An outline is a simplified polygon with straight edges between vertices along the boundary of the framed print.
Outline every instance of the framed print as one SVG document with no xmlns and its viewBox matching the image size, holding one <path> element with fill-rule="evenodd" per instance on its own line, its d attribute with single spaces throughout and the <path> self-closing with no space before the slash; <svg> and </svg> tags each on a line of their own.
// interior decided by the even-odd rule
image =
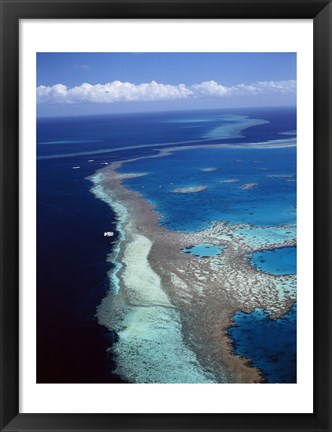
<svg viewBox="0 0 332 432">
<path fill-rule="evenodd" d="M 328 404 L 330 397 L 330 221 L 331 5 L 329 1 L 268 2 L 183 2 L 47 1 L 42 3 L 1 0 L 1 223 L 1 317 L 1 430 L 241 430 L 331 430 Z"/>
</svg>

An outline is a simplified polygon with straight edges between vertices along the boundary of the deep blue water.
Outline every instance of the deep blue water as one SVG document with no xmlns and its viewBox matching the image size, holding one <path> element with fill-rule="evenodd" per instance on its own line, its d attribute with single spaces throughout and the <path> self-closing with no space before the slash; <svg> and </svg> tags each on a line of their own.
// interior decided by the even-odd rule
<svg viewBox="0 0 332 432">
<path fill-rule="evenodd" d="M 208 142 L 257 142 L 288 137 L 280 134 L 296 129 L 295 109 L 280 109 L 224 110 L 99 116 L 75 118 L 39 119 L 37 123 L 37 191 L 38 239 L 37 297 L 38 305 L 37 328 L 37 382 L 121 382 L 112 372 L 113 360 L 107 356 L 106 351 L 116 337 L 97 324 L 95 313 L 108 288 L 109 281 L 107 275 L 109 264 L 104 260 L 113 247 L 110 240 L 103 237 L 104 231 L 116 231 L 114 215 L 110 207 L 95 198 L 89 191 L 91 184 L 85 178 L 102 167 L 101 163 L 154 154 L 160 144 L 184 142 L 189 145 L 203 143 L 209 133 L 227 122 L 221 118 L 226 115 L 246 115 L 256 119 L 264 119 L 270 122 L 246 129 L 241 132 L 243 138 L 214 139 Z M 262 225 L 295 223 L 294 201 L 295 197 L 295 148 L 270 150 L 238 149 L 178 152 L 168 158 L 145 159 L 123 169 L 150 172 L 147 176 L 127 181 L 128 186 L 140 191 L 157 206 L 162 215 L 162 223 L 169 228 L 188 231 L 199 229 L 218 219 Z M 200 184 L 209 186 L 205 191 L 193 194 L 178 194 L 171 191 L 177 187 L 184 187 Z M 252 189 L 240 188 L 248 183 L 257 183 Z M 224 182 L 236 178 L 237 182 L 232 183 Z M 279 177 L 283 173 L 290 177 Z"/>
<path fill-rule="evenodd" d="M 251 360 L 253 366 L 259 368 L 262 372 L 267 383 L 296 383 L 296 305 L 294 305 L 289 312 L 282 317 L 274 320 L 270 319 L 267 313 L 261 309 L 257 309 L 253 312 L 248 314 L 241 312 L 234 313 L 233 320 L 236 326 L 228 328 L 229 333 L 233 340 L 234 348 L 235 353 Z"/>
<path fill-rule="evenodd" d="M 296 274 L 296 247 L 284 247 L 275 249 L 256 252 L 252 255 L 251 261 L 259 270 L 270 273 L 279 275 L 286 274 Z"/>
<path fill-rule="evenodd" d="M 112 382 L 117 380 L 110 372 L 113 367 L 112 360 L 105 355 L 113 336 L 98 325 L 94 316 L 97 304 L 106 293 L 108 286 L 107 272 L 110 267 L 105 258 L 110 249 L 110 244 L 102 235 L 105 229 L 115 229 L 113 213 L 109 207 L 89 193 L 89 184 L 83 177 L 94 172 L 90 168 L 73 173 L 71 167 L 71 159 L 58 161 L 43 161 L 38 163 L 38 195 L 37 208 L 38 212 L 37 267 L 37 300 L 38 304 L 37 321 L 37 382 Z"/>
<path fill-rule="evenodd" d="M 296 129 L 296 112 L 294 108 L 280 108 L 250 109 L 246 108 L 245 110 L 231 109 L 182 112 L 124 114 L 84 117 L 50 118 L 39 119 L 37 123 L 37 140 L 38 144 L 37 151 L 38 156 L 45 156 L 87 152 L 92 154 L 96 152 L 111 150 L 118 147 L 137 146 L 145 146 L 157 144 L 193 141 L 200 141 L 212 130 L 225 123 L 219 119 L 226 115 L 245 115 L 258 119 L 266 119 L 269 123 L 246 129 L 244 133 L 244 138 L 230 139 L 213 139 L 208 142 L 229 142 L 233 143 L 252 142 L 259 142 L 274 139 L 284 139 L 289 137 L 279 134 Z M 178 120 L 202 120 L 198 122 L 190 123 Z"/>
</svg>

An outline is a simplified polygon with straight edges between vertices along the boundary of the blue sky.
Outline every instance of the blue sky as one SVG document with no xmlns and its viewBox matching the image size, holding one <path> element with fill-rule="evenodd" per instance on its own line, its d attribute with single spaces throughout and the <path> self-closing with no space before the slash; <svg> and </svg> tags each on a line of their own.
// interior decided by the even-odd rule
<svg viewBox="0 0 332 432">
<path fill-rule="evenodd" d="M 194 109 L 232 107 L 296 105 L 296 53 L 37 53 L 37 92 L 38 116 L 49 116 L 89 114 L 182 109 Z"/>
</svg>

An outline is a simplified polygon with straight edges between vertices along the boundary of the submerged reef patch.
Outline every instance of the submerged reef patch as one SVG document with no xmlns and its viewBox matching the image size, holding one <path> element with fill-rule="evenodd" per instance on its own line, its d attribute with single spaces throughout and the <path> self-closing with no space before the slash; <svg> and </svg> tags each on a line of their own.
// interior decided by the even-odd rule
<svg viewBox="0 0 332 432">
<path fill-rule="evenodd" d="M 198 186 L 182 187 L 176 188 L 171 191 L 173 193 L 180 193 L 184 194 L 195 193 L 201 192 L 208 189 L 208 186 L 200 185 L 202 186 Z"/>
<path fill-rule="evenodd" d="M 217 171 L 218 168 L 216 167 L 209 167 L 205 168 L 201 168 L 200 171 L 205 172 L 212 172 Z"/>
</svg>

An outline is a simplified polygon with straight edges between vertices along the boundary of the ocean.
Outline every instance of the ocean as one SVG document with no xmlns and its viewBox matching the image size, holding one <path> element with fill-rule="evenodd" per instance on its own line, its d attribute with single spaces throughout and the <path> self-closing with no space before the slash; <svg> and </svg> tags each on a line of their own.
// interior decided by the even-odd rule
<svg viewBox="0 0 332 432">
<path fill-rule="evenodd" d="M 114 374 L 115 362 L 107 349 L 117 342 L 117 335 L 97 324 L 96 310 L 109 289 L 112 264 L 107 261 L 107 255 L 111 253 L 118 236 L 116 218 L 112 208 L 96 198 L 90 191 L 92 184 L 87 178 L 111 162 L 132 159 L 138 160 L 123 165 L 119 171 L 145 173 L 147 175 L 125 180 L 127 187 L 139 192 L 154 205 L 161 216 L 161 224 L 170 230 L 188 232 L 201 230 L 220 220 L 231 224 L 247 224 L 270 233 L 268 241 L 273 244 L 283 229 L 283 235 L 296 237 L 296 147 L 260 148 L 243 148 L 242 144 L 295 141 L 296 137 L 296 108 L 253 109 L 105 115 L 88 117 L 40 118 L 37 122 L 37 312 L 37 382 L 121 383 L 126 381 Z M 236 325 L 228 330 L 234 344 L 234 353 L 247 357 L 261 371 L 266 382 L 296 382 L 296 373 L 285 374 L 285 369 L 296 371 L 296 306 L 284 317 L 272 320 L 265 311 L 255 311 L 250 314 L 234 315 L 233 320 Z M 278 259 L 272 259 L 265 250 L 250 261 L 258 270 L 278 274 L 295 273 L 294 261 L 293 251 L 274 252 Z M 179 146 L 189 147 L 162 158 L 139 158 L 157 154 L 158 150 Z M 232 148 L 191 148 L 195 146 L 222 143 L 232 144 Z M 275 345 L 266 337 L 258 337 L 255 331 L 278 339 L 278 355 L 270 349 Z M 204 187 L 205 191 L 198 193 L 177 193 L 176 189 Z M 115 231 L 115 236 L 110 239 L 103 236 L 104 231 Z M 249 332 L 258 345 L 247 344 Z M 253 231 L 247 232 L 243 229 L 238 235 L 253 236 Z M 280 354 L 287 349 L 287 357 Z"/>
</svg>

